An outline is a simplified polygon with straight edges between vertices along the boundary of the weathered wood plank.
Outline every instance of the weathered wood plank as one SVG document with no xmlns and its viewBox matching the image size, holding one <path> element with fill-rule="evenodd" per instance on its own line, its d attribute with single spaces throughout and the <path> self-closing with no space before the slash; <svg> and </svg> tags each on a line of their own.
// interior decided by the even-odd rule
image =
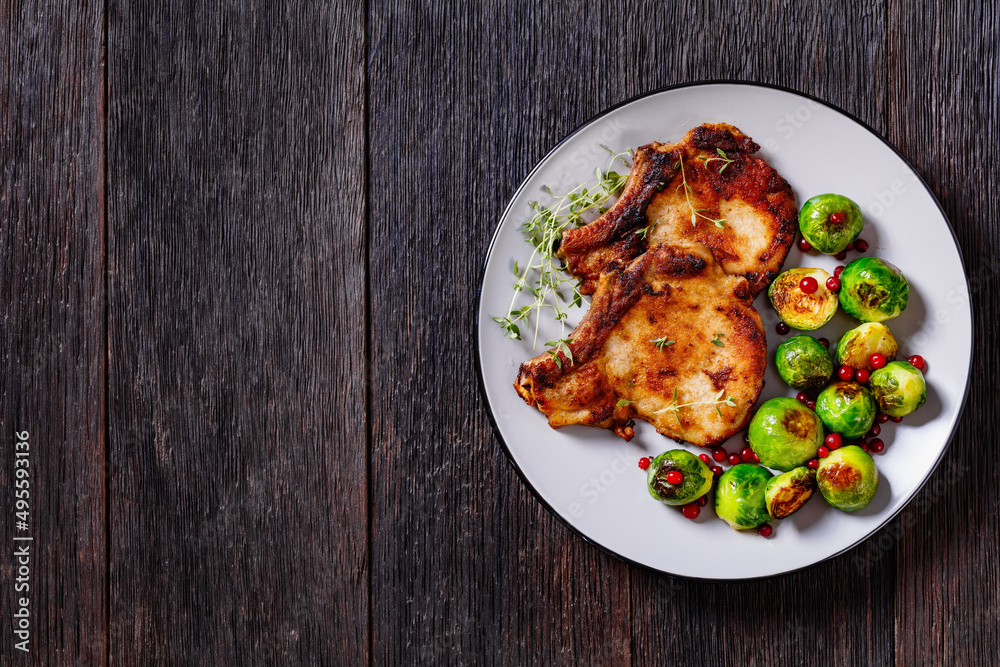
<svg viewBox="0 0 1000 667">
<path fill-rule="evenodd" d="M 471 3 L 372 4 L 370 12 L 371 190 L 373 376 L 373 661 L 377 664 L 475 664 L 490 660 L 503 664 L 628 663 L 630 647 L 629 568 L 595 550 L 560 525 L 530 495 L 500 453 L 479 398 L 471 338 L 481 259 L 507 198 L 534 163 L 565 133 L 623 94 L 624 83 L 607 71 L 606 86 L 594 87 L 595 72 L 607 70 L 619 56 L 598 44 L 609 35 L 608 19 L 586 5 L 564 13 L 547 4 L 494 3 L 487 8 Z"/>
<path fill-rule="evenodd" d="M 365 662 L 368 652 L 365 378 L 363 7 L 285 2 L 207 3 L 186 2 L 112 3 L 108 5 L 109 191 L 109 430 L 111 459 L 110 639 L 112 664 L 340 664 Z"/>
<path fill-rule="evenodd" d="M 0 437 L 4 454 L 0 470 L 2 544 L 0 614 L 4 620 L 0 648 L 5 664 L 102 664 L 106 652 L 104 446 L 105 379 L 102 61 L 103 4 L 94 2 L 26 2 L 0 5 L 0 199 L 0 288 L 5 312 L 0 324 Z M 15 523 L 15 432 L 27 432 L 29 447 L 28 530 L 20 530 Z M 30 635 L 27 655 L 16 649 L 15 618 L 21 596 L 29 600 Z M 30 573 L 25 580 L 13 553 L 28 544 Z M 32 541 L 13 541 L 15 536 L 30 536 Z M 28 583 L 28 591 L 14 587 Z"/>
<path fill-rule="evenodd" d="M 1000 123 L 996 111 L 1000 93 L 997 35 L 1000 31 L 1000 10 L 988 3 L 963 2 L 947 8 L 894 1 L 889 3 L 889 137 L 916 166 L 936 193 L 955 230 L 969 277 L 977 342 L 967 406 L 956 435 L 938 473 L 900 518 L 898 535 L 895 623 L 896 652 L 901 665 L 994 663 L 1000 643 L 1000 542 L 1000 520 L 995 491 L 1000 482 L 991 433 L 998 422 L 1000 354 L 990 338 L 1000 316 L 1000 300 L 996 288 L 1000 271 L 1000 211 L 995 194 L 1000 171 L 991 154 L 1000 136 Z M 933 267 L 933 249 L 927 248 L 928 264 Z M 946 324 L 947 312 L 933 314 Z"/>
</svg>

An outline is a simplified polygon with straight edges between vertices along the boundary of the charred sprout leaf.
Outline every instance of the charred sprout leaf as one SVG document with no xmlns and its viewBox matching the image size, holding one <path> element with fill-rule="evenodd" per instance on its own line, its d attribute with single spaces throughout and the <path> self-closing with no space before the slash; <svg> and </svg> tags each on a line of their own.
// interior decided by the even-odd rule
<svg viewBox="0 0 1000 667">
<path fill-rule="evenodd" d="M 839 295 L 840 306 L 849 314 L 864 322 L 878 322 L 896 317 L 906 308 L 908 297 L 908 282 L 899 269 L 892 264 L 875 257 L 862 257 L 849 263 L 841 275 L 841 289 Z"/>
<path fill-rule="evenodd" d="M 803 466 L 776 476 L 769 480 L 765 489 L 765 498 L 769 514 L 775 519 L 783 519 L 798 511 L 809 500 L 816 488 L 816 472 Z"/>
<path fill-rule="evenodd" d="M 874 461 L 870 455 L 859 447 L 853 444 L 830 452 L 828 457 L 821 460 L 817 473 L 817 483 L 822 496 L 831 506 L 844 511 L 852 512 L 863 508 L 869 504 L 877 491 L 879 483 L 879 475 Z"/>
<path fill-rule="evenodd" d="M 889 361 L 893 361 L 898 351 L 898 345 L 893 335 L 887 326 L 879 322 L 867 322 L 845 333 L 841 338 L 837 346 L 837 360 L 839 365 L 846 365 L 856 369 L 864 368 L 870 372 L 876 370 L 871 364 L 871 356 L 877 353 L 881 354 Z"/>
<path fill-rule="evenodd" d="M 566 194 L 556 195 L 547 184 L 543 189 L 553 201 L 547 206 L 535 201 L 528 203 L 534 215 L 523 225 L 523 232 L 533 251 L 525 266 L 515 261 L 513 295 L 507 317 L 493 317 L 507 337 L 521 339 L 521 333 L 516 322 L 525 321 L 529 329 L 533 328 L 536 343 L 539 329 L 539 320 L 543 310 L 549 310 L 557 321 L 562 322 L 564 332 L 568 316 L 567 307 L 581 305 L 580 284 L 564 271 L 555 253 L 564 230 L 587 223 L 586 215 L 605 209 L 610 200 L 621 193 L 627 180 L 628 172 L 620 174 L 610 168 L 619 160 L 626 168 L 631 151 L 611 155 L 607 170 L 596 169 L 596 183 L 586 182 Z M 516 308 L 518 294 L 523 292 L 531 295 L 531 303 L 521 308 Z M 570 286 L 573 293 L 569 296 L 559 290 L 564 286 Z"/>
</svg>

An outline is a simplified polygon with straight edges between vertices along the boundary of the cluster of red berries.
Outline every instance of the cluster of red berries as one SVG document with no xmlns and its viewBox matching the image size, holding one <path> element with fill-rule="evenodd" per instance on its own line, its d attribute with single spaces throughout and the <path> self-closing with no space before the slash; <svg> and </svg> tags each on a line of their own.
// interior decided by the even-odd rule
<svg viewBox="0 0 1000 667">
<path fill-rule="evenodd" d="M 870 378 L 870 372 L 865 368 L 855 369 L 846 365 L 841 365 L 837 372 L 839 378 L 846 382 L 852 380 L 861 384 L 866 384 Z M 876 353 L 869 358 L 869 365 L 873 368 L 877 370 L 885 367 L 888 362 L 887 358 L 884 354 Z M 918 370 L 923 371 L 926 367 L 926 363 L 923 357 L 919 355 L 911 355 L 907 361 Z"/>
</svg>

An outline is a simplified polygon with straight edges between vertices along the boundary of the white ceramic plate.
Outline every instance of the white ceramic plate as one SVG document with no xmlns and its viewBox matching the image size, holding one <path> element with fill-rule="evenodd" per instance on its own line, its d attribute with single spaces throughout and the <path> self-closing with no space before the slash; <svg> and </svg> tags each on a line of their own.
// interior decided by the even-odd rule
<svg viewBox="0 0 1000 667">
<path fill-rule="evenodd" d="M 622 104 L 582 126 L 551 151 L 523 182 L 501 218 L 484 267 L 478 314 L 478 359 L 482 387 L 497 433 L 517 471 L 542 502 L 583 537 L 618 557 L 668 573 L 704 579 L 737 579 L 761 577 L 796 570 L 843 552 L 875 533 L 913 498 L 942 458 L 963 407 L 971 363 L 972 326 L 968 285 L 954 235 L 936 200 L 909 164 L 885 141 L 859 121 L 826 104 L 790 91 L 749 84 L 705 83 L 667 89 Z M 870 242 L 869 252 L 900 267 L 911 284 L 908 308 L 889 323 L 900 344 L 901 357 L 920 353 L 927 361 L 928 400 L 922 408 L 899 424 L 883 425 L 884 454 L 875 457 L 882 476 L 877 495 L 868 507 L 851 515 L 832 509 L 818 496 L 792 517 L 775 523 L 771 539 L 732 530 L 707 507 L 695 522 L 650 498 L 637 460 L 678 446 L 637 419 L 635 439 L 627 443 L 605 430 L 576 426 L 552 430 L 541 413 L 523 402 L 512 387 L 520 363 L 540 353 L 544 346 L 505 338 L 492 316 L 506 314 L 511 301 L 514 261 L 526 262 L 531 252 L 519 226 L 530 217 L 529 200 L 547 201 L 543 185 L 562 193 L 593 177 L 595 167 L 606 165 L 608 154 L 600 145 L 619 151 L 654 141 L 678 141 L 688 129 L 707 121 L 734 124 L 762 146 L 760 154 L 790 182 L 799 204 L 818 193 L 835 192 L 849 196 L 860 204 L 866 221 L 861 237 Z M 793 246 L 784 267 L 817 266 L 832 272 L 839 261 L 814 252 L 805 255 Z M 763 293 L 755 303 L 764 320 L 770 358 L 783 338 L 775 333 L 776 316 Z M 815 335 L 835 341 L 857 322 L 841 312 Z M 778 377 L 770 362 L 761 402 L 776 395 L 795 395 Z M 560 337 L 557 324 L 546 321 L 538 341 Z M 738 434 L 725 447 L 736 452 L 743 442 Z M 948 484 L 948 467 L 939 471 L 939 479 Z M 571 318 L 574 327 L 583 311 L 578 309 Z"/>
</svg>

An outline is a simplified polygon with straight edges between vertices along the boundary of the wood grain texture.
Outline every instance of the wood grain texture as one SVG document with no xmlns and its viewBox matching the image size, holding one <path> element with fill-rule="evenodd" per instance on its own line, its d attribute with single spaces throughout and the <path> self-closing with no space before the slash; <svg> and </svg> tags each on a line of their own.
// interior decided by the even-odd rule
<svg viewBox="0 0 1000 667">
<path fill-rule="evenodd" d="M 1000 351 L 978 344 L 969 404 L 939 478 L 876 537 L 826 564 L 770 580 L 727 584 L 678 580 L 626 565 L 598 551 L 561 524 L 530 494 L 501 453 L 478 390 L 472 341 L 480 267 L 501 210 L 537 160 L 575 127 L 613 104 L 664 85 L 714 78 L 781 83 L 839 105 L 887 136 L 927 179 L 951 220 L 966 261 L 980 342 L 1000 318 L 1000 211 L 995 197 L 1000 11 L 965 1 L 947 10 L 890 0 L 813 8 L 786 0 L 585 3 L 443 2 L 298 3 L 287 1 L 43 3 L 0 0 L 0 292 L 5 300 L 0 395 L 3 442 L 18 428 L 32 432 L 36 561 L 32 593 L 35 664 L 811 664 L 992 664 L 1000 646 L 999 471 L 988 434 L 1000 418 Z M 0 559 L 0 615 L 12 614 L 11 501 L 4 495 L 0 531 L 8 556 Z M 0 465 L 0 490 L 12 486 L 10 458 Z M 0 653 L 6 662 L 14 641 L 5 624 Z M 101 64 L 106 46 L 106 106 Z M 933 247 L 922 260 L 933 271 Z"/>
<path fill-rule="evenodd" d="M 92 2 L 0 2 L 0 190 L 0 287 L 5 311 L 0 326 L 0 410 L 3 459 L 0 468 L 2 557 L 0 561 L 0 615 L 4 620 L 0 640 L 0 656 L 5 664 L 101 664 L 105 656 L 104 371 L 104 234 L 101 3 Z M 14 529 L 14 432 L 28 431 L 30 447 L 29 531 Z M 30 592 L 15 592 L 13 551 L 26 542 L 13 542 L 13 535 L 31 535 Z M 15 598 L 28 597 L 31 628 L 28 655 L 14 649 Z"/>
<path fill-rule="evenodd" d="M 1000 316 L 1000 224 L 1000 210 L 995 193 L 1000 171 L 991 154 L 1000 136 L 997 102 L 1000 98 L 1000 71 L 997 67 L 1000 11 L 994 4 L 967 2 L 944 8 L 894 1 L 889 3 L 889 137 L 912 162 L 936 193 L 955 230 L 969 279 L 976 339 L 970 390 L 963 418 L 940 471 L 900 517 L 895 535 L 899 541 L 894 631 L 897 658 L 900 665 L 948 664 L 963 665 L 994 664 L 1000 651 L 1000 517 L 996 493 L 1000 480 L 992 434 L 998 422 L 1000 354 L 991 340 Z M 929 268 L 934 266 L 934 248 L 925 248 L 922 259 Z M 949 313 L 945 311 L 932 314 L 945 327 Z"/>
<path fill-rule="evenodd" d="M 385 267 L 371 272 L 373 347 L 372 593 L 373 607 L 373 661 L 377 664 L 473 664 L 490 658 L 500 664 L 612 663 L 629 660 L 628 568 L 588 546 L 553 519 L 529 494 L 499 452 L 479 398 L 471 336 L 481 260 L 499 213 L 523 174 L 566 132 L 608 102 L 584 74 L 607 63 L 590 49 L 603 32 L 576 14 L 564 40 L 546 39 L 567 17 L 547 7 L 497 3 L 485 9 L 466 3 L 372 3 L 370 20 L 371 180 L 371 267 Z M 576 76 L 565 76 L 579 59 L 593 58 Z"/>
<path fill-rule="evenodd" d="M 360 5 L 338 8 L 289 2 L 203 3 L 190 2 L 110 3 L 108 20 L 110 453 L 113 461 L 110 496 L 110 635 L 112 664 L 356 664 L 367 660 L 368 636 L 365 411 L 363 69 L 363 18 Z"/>
</svg>

